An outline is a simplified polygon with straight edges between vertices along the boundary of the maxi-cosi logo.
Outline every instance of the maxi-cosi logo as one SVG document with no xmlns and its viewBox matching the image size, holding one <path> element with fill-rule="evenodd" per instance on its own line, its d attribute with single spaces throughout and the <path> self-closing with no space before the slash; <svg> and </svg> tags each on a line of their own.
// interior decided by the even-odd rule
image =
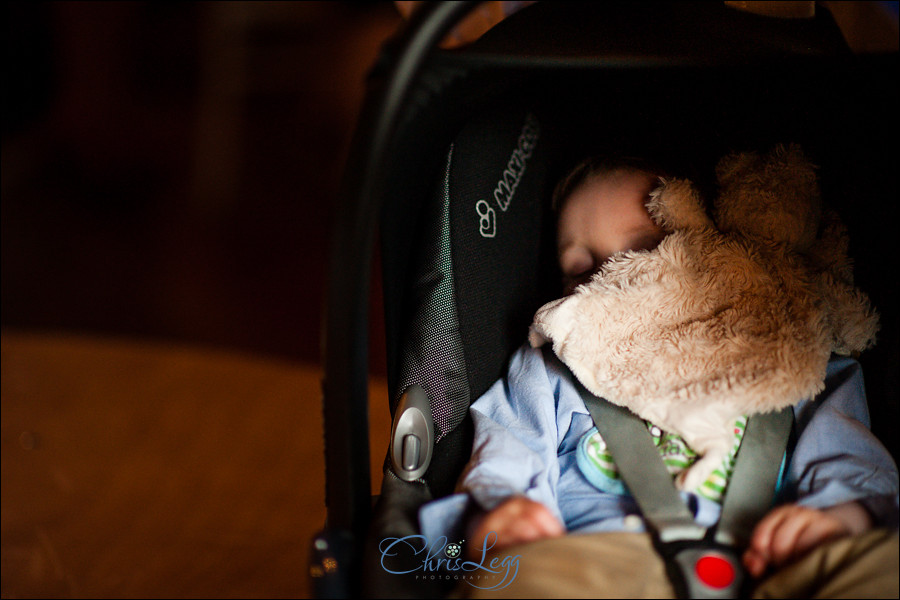
<svg viewBox="0 0 900 600">
<path fill-rule="evenodd" d="M 532 155 L 540 134 L 540 128 L 537 118 L 530 112 L 526 117 L 515 148 L 512 152 L 505 168 L 493 191 L 493 203 L 483 199 L 479 200 L 474 207 L 479 218 L 479 234 L 486 239 L 496 237 L 498 225 L 496 207 L 504 212 L 508 210 L 520 182 L 526 171 L 528 162 Z"/>
<path fill-rule="evenodd" d="M 448 539 L 444 536 L 439 537 L 431 543 L 424 535 L 411 535 L 400 538 L 393 537 L 383 539 L 379 546 L 382 567 L 386 572 L 397 575 L 412 575 L 419 581 L 448 580 L 463 581 L 474 587 L 485 590 L 497 590 L 505 588 L 513 582 L 518 573 L 519 555 L 509 556 L 493 556 L 488 559 L 488 552 L 496 544 L 497 536 L 493 532 L 486 536 L 475 560 L 464 559 L 463 545 L 464 541 L 448 543 Z"/>
</svg>

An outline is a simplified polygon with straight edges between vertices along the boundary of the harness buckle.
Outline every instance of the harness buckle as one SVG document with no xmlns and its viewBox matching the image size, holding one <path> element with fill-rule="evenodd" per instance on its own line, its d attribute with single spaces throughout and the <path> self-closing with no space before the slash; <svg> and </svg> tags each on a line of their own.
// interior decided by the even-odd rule
<svg viewBox="0 0 900 600">
<path fill-rule="evenodd" d="M 659 550 L 665 560 L 669 576 L 678 598 L 717 599 L 732 599 L 744 596 L 745 585 L 750 579 L 741 561 L 741 555 L 737 549 L 710 541 L 687 541 L 662 544 Z"/>
</svg>

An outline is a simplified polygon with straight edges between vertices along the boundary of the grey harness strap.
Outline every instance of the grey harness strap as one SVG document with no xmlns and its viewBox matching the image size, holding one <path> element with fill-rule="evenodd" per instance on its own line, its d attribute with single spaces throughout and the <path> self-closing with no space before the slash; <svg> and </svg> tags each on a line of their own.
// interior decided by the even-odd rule
<svg viewBox="0 0 900 600">
<path fill-rule="evenodd" d="M 749 419 L 723 505 L 722 516 L 717 527 L 715 538 L 718 543 L 744 548 L 748 544 L 754 527 L 772 506 L 793 424 L 793 410 L 789 406 L 777 412 L 754 415 Z"/>
<path fill-rule="evenodd" d="M 594 396 L 579 384 L 586 405 L 603 439 L 614 458 L 618 471 L 641 510 L 662 542 L 686 540 L 700 540 L 706 536 L 706 528 L 698 525 L 677 491 L 644 423 L 627 409 Z"/>
<path fill-rule="evenodd" d="M 740 560 L 740 551 L 748 542 L 754 526 L 772 504 L 783 458 L 793 421 L 793 413 L 790 407 L 775 413 L 755 415 L 749 419 L 723 505 L 722 515 L 713 535 L 696 522 L 679 495 L 643 421 L 628 410 L 595 396 L 575 380 L 586 406 L 615 461 L 622 478 L 638 505 L 654 539 L 657 549 L 666 561 L 670 579 L 681 598 L 736 598 L 742 593 L 747 582 Z"/>
</svg>

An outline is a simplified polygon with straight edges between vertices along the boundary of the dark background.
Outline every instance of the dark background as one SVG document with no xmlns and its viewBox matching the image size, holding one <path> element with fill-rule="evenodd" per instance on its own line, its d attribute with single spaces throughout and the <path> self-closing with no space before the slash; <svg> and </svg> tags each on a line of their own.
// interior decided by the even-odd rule
<svg viewBox="0 0 900 600">
<path fill-rule="evenodd" d="M 400 25 L 401 17 L 391 2 L 52 3 L 16 2 L 4 3 L 6 43 L 2 164 L 2 324 L 4 328 L 82 332 L 213 345 L 306 361 L 318 361 L 330 221 L 345 156 L 364 89 L 364 77 L 382 42 Z M 383 372 L 383 353 L 376 344 L 372 369 Z M 377 335 L 381 308 L 373 308 Z"/>
<path fill-rule="evenodd" d="M 185 2 L 65 3 L 11 2 L 3 4 L 6 40 L 2 156 L 2 325 L 4 329 L 61 331 L 186 342 L 313 362 L 319 361 L 330 221 L 345 155 L 362 98 L 365 75 L 381 44 L 402 20 L 392 2 Z M 897 48 L 896 3 L 829 3 L 852 46 L 861 52 Z M 377 265 L 373 291 L 372 371 L 385 371 Z"/>
</svg>

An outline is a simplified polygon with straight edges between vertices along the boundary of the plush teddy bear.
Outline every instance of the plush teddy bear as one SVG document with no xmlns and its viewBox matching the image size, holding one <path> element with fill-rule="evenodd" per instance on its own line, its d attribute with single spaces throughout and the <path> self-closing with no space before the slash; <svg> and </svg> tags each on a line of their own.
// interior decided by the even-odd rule
<svg viewBox="0 0 900 600">
<path fill-rule="evenodd" d="M 821 392 L 830 353 L 859 353 L 873 343 L 879 321 L 866 296 L 854 288 L 845 232 L 835 216 L 823 215 L 815 168 L 798 146 L 779 146 L 766 155 L 739 153 L 723 157 L 716 169 L 719 190 L 710 219 L 693 184 L 685 180 L 663 180 L 648 202 L 649 214 L 668 234 L 654 250 L 623 252 L 611 258 L 593 278 L 570 295 L 545 305 L 537 312 L 529 335 L 533 347 L 551 340 L 553 350 L 589 391 L 622 406 L 666 431 L 680 435 L 701 458 L 675 479 L 679 489 L 695 489 L 722 463 L 734 444 L 733 424 L 739 416 L 778 410 Z"/>
</svg>

